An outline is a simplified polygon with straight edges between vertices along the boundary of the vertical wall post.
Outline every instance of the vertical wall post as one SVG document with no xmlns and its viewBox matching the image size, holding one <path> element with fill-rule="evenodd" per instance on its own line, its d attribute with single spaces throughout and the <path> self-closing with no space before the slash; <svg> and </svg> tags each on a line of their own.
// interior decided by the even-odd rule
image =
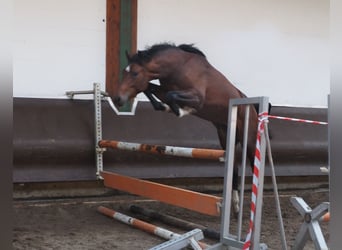
<svg viewBox="0 0 342 250">
<path fill-rule="evenodd" d="M 121 72 L 127 65 L 127 60 L 125 54 L 126 51 L 130 53 L 136 52 L 137 44 L 137 4 L 138 6 L 137 0 L 106 0 L 106 85 L 105 89 L 111 98 L 116 95 L 121 76 Z"/>
</svg>

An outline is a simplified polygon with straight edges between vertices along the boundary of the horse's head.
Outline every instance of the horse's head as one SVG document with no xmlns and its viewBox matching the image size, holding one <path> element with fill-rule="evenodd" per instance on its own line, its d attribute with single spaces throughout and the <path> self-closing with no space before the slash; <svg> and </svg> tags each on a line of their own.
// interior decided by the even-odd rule
<svg viewBox="0 0 342 250">
<path fill-rule="evenodd" d="M 140 63 L 136 62 L 126 53 L 128 61 L 128 65 L 122 72 L 122 79 L 119 85 L 117 96 L 114 97 L 114 103 L 119 106 L 123 105 L 127 102 L 133 99 L 137 94 L 146 90 L 148 86 L 148 82 L 151 80 L 148 72 L 146 68 Z"/>
</svg>

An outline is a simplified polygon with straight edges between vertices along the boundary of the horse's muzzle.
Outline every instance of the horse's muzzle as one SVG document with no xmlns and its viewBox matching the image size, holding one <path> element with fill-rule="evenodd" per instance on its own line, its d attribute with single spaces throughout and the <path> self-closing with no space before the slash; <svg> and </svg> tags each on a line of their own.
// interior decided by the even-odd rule
<svg viewBox="0 0 342 250">
<path fill-rule="evenodd" d="M 119 107 L 121 107 L 127 103 L 128 101 L 129 103 L 130 97 L 128 94 L 123 94 L 125 95 L 118 94 L 118 95 L 113 97 L 113 99 L 112 99 L 115 105 Z"/>
<path fill-rule="evenodd" d="M 115 96 L 113 99 L 114 104 L 119 107 L 123 106 L 125 102 L 120 96 Z"/>
</svg>

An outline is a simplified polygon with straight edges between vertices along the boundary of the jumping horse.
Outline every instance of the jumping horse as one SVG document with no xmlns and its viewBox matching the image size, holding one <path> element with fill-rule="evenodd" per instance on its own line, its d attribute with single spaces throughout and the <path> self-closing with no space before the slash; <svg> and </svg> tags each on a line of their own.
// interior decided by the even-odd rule
<svg viewBox="0 0 342 250">
<path fill-rule="evenodd" d="M 206 58 L 205 54 L 191 44 L 184 44 L 177 46 L 171 44 L 165 43 L 154 45 L 145 50 L 139 51 L 132 55 L 126 54 L 128 61 L 128 65 L 123 71 L 123 77 L 118 89 L 117 96 L 113 97 L 113 101 L 118 107 L 133 99 L 139 93 L 143 92 L 149 99 L 155 110 L 170 111 L 181 117 L 188 114 L 192 114 L 209 121 L 216 127 L 221 147 L 226 149 L 227 123 L 229 104 L 229 99 L 234 98 L 243 98 L 247 96 L 238 89 L 221 73 L 210 64 Z M 253 170 L 256 140 L 258 116 L 255 108 L 251 108 L 249 118 L 248 138 L 247 149 L 247 156 Z M 244 124 L 245 106 L 238 107 L 236 143 L 242 143 Z M 235 163 L 233 174 L 233 193 L 232 197 L 234 211 L 239 212 L 238 181 L 238 170 Z M 149 82 L 156 79 L 159 79 L 160 85 Z"/>
</svg>

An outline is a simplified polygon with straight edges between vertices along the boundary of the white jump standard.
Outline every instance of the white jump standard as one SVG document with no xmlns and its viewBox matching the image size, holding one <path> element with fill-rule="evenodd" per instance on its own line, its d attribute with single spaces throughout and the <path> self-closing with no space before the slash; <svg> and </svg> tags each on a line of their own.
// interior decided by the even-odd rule
<svg viewBox="0 0 342 250">
<path fill-rule="evenodd" d="M 300 228 L 299 232 L 297 235 L 294 246 L 293 245 L 293 250 L 299 250 L 303 249 L 308 239 L 311 238 L 315 246 L 315 249 L 320 250 L 327 250 L 329 249 L 327 245 L 320 227 L 319 223 L 322 217 L 322 216 L 326 214 L 329 208 L 329 202 L 324 202 L 317 206 L 316 208 L 312 209 L 308 205 L 301 197 L 291 197 L 291 202 L 297 210 L 303 217 L 304 221 Z"/>
</svg>

